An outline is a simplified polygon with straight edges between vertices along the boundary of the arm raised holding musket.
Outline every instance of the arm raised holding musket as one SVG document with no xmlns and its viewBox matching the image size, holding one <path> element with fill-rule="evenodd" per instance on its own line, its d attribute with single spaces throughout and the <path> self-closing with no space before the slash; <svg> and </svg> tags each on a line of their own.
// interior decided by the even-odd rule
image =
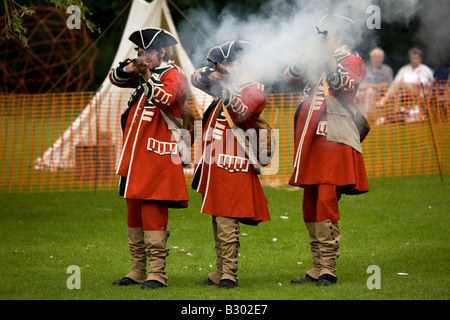
<svg viewBox="0 0 450 320">
<path fill-rule="evenodd" d="M 250 158 L 240 145 L 234 130 L 237 125 L 240 131 L 255 128 L 256 123 L 266 104 L 266 98 L 262 84 L 256 82 L 247 73 L 241 62 L 244 53 L 252 45 L 243 41 L 232 41 L 214 47 L 208 52 L 207 59 L 210 65 L 202 68 L 193 73 L 191 77 L 192 84 L 215 98 L 203 115 L 202 142 L 202 155 L 195 168 L 192 187 L 203 196 L 201 212 L 212 216 L 214 237 L 216 244 L 217 270 L 209 274 L 207 279 L 198 284 L 217 285 L 222 288 L 232 288 L 238 285 L 237 273 L 239 242 L 239 223 L 255 225 L 261 222 L 271 220 L 265 196 L 256 171 L 251 162 Z"/>
<path fill-rule="evenodd" d="M 365 75 L 366 69 L 364 62 L 356 52 L 351 50 L 351 45 L 356 26 L 355 22 L 348 17 L 332 14 L 325 16 L 321 19 L 317 28 L 319 44 L 314 52 L 308 52 L 310 60 L 316 61 L 315 65 L 306 59 L 296 59 L 286 69 L 284 75 L 285 81 L 292 84 L 305 83 L 304 91 L 294 117 L 294 171 L 289 182 L 291 185 L 303 188 L 303 219 L 311 239 L 310 243 L 313 267 L 306 271 L 304 278 L 292 280 L 294 284 L 314 283 L 318 286 L 328 286 L 337 283 L 336 260 L 339 256 L 340 229 L 338 223 L 340 218 L 339 201 L 342 194 L 353 195 L 368 192 L 369 188 L 363 155 L 358 135 L 355 147 L 349 145 L 347 137 L 355 137 L 359 132 L 350 132 L 343 126 L 336 126 L 332 120 L 334 114 L 343 119 L 347 112 L 337 113 L 329 101 L 335 100 L 349 105 L 353 103 L 359 84 Z M 339 138 L 345 138 L 345 143 L 330 139 L 333 133 L 339 132 Z"/>
<path fill-rule="evenodd" d="M 120 177 L 120 194 L 126 199 L 127 209 L 127 232 L 132 264 L 131 271 L 122 278 L 113 282 L 114 285 L 125 286 L 141 283 L 141 289 L 155 289 L 167 286 L 167 276 L 165 272 L 166 257 L 169 253 L 166 243 L 170 233 L 168 229 L 168 208 L 183 208 L 188 206 L 188 197 L 186 183 L 177 145 L 163 115 L 164 111 L 179 119 L 186 108 L 185 103 L 188 85 L 186 76 L 178 65 L 169 59 L 166 48 L 177 44 L 175 38 L 168 31 L 158 28 L 146 28 L 133 32 L 128 39 L 137 46 L 138 58 L 124 61 L 110 73 L 109 77 L 112 84 L 119 87 L 134 88 L 135 90 L 128 101 L 126 110 L 121 117 L 123 136 L 123 145 L 118 164 L 117 173 Z"/>
</svg>

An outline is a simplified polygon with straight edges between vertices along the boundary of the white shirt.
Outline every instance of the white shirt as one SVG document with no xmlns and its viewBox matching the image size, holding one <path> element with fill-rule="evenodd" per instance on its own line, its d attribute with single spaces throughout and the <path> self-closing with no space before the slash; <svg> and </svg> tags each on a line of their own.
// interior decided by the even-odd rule
<svg viewBox="0 0 450 320">
<path fill-rule="evenodd" d="M 432 84 L 431 83 L 434 79 L 432 70 L 427 66 L 423 64 L 419 64 L 414 70 L 411 64 L 409 64 L 402 67 L 398 72 L 393 82 L 419 83 L 422 83 L 427 86 Z"/>
</svg>

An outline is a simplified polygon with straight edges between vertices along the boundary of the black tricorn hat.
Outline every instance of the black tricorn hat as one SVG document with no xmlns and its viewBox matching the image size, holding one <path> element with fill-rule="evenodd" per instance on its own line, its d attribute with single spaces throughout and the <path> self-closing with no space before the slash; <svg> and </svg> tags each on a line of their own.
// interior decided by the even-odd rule
<svg viewBox="0 0 450 320">
<path fill-rule="evenodd" d="M 155 50 L 172 46 L 177 44 L 177 41 L 171 33 L 163 29 L 159 28 L 144 28 L 146 29 L 136 30 L 129 36 L 129 40 L 135 44 L 140 48 L 146 50 L 150 48 Z"/>
<path fill-rule="evenodd" d="M 355 28 L 356 23 L 348 17 L 336 14 L 329 14 L 322 17 L 319 22 L 319 26 L 315 28 L 320 32 L 318 33 L 325 34 L 332 33 L 338 31 L 346 33 L 351 33 L 352 29 Z"/>
<path fill-rule="evenodd" d="M 240 41 L 229 41 L 221 45 L 212 47 L 209 51 L 207 55 L 207 59 L 211 59 L 211 60 L 220 64 L 225 64 L 237 60 L 239 60 L 243 53 L 250 48 L 254 47 L 252 44 L 246 41 L 238 40 Z"/>
</svg>

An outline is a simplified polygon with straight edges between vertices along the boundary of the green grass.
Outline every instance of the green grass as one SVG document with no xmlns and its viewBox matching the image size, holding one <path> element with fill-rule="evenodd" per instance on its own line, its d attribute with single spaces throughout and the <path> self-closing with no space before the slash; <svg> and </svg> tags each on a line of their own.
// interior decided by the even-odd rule
<svg viewBox="0 0 450 320">
<path fill-rule="evenodd" d="M 130 265 L 126 236 L 126 202 L 113 191 L 53 193 L 26 193 L 0 194 L 0 269 L 0 300 L 33 300 L 37 299 L 52 300 L 92 299 L 119 300 L 123 299 L 144 300 L 236 300 L 377 299 L 401 300 L 412 299 L 448 300 L 450 283 L 448 274 L 450 259 L 448 233 L 450 201 L 450 176 L 445 176 L 443 184 L 437 176 L 423 177 L 376 179 L 370 181 L 371 192 L 358 196 L 344 196 L 340 203 L 341 214 L 340 227 L 342 235 L 340 254 L 337 264 L 339 279 L 337 285 L 325 288 L 312 285 L 291 285 L 289 280 L 302 277 L 311 264 L 307 233 L 301 218 L 302 189 L 290 188 L 264 188 L 269 202 L 272 220 L 257 227 L 242 226 L 241 246 L 239 264 L 239 286 L 232 290 L 221 290 L 216 287 L 195 285 L 196 281 L 205 279 L 215 264 L 215 256 L 210 217 L 199 212 L 201 196 L 190 191 L 190 208 L 170 211 L 169 228 L 172 232 L 168 242 L 170 254 L 167 260 L 168 288 L 143 291 L 137 286 L 125 288 L 113 286 L 112 282 L 128 273 Z M 69 290 L 66 285 L 69 265 L 78 265 L 81 270 L 81 289 Z M 368 289 L 366 283 L 370 275 L 366 269 L 371 265 L 377 265 L 381 271 L 381 289 Z"/>
</svg>

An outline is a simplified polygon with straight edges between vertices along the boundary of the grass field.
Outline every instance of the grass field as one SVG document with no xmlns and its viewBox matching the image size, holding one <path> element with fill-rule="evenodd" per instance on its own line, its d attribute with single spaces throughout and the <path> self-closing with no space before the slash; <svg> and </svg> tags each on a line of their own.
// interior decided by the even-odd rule
<svg viewBox="0 0 450 320">
<path fill-rule="evenodd" d="M 205 279 L 215 264 L 215 258 L 210 217 L 199 212 L 200 196 L 190 190 L 190 208 L 170 211 L 169 228 L 172 232 L 168 242 L 170 254 L 167 260 L 168 288 L 143 291 L 137 286 L 121 288 L 112 285 L 113 281 L 120 278 L 128 272 L 130 264 L 126 236 L 126 214 L 125 201 L 112 191 L 56 193 L 26 193 L 0 194 L 0 269 L 0 300 L 153 300 L 302 300 L 306 299 L 407 300 L 448 300 L 450 283 L 449 271 L 450 259 L 450 243 L 448 235 L 450 200 L 450 176 L 445 176 L 443 183 L 438 176 L 422 177 L 378 179 L 370 180 L 371 192 L 360 196 L 344 196 L 340 202 L 341 212 L 340 228 L 342 233 L 340 255 L 337 264 L 339 279 L 337 285 L 330 287 L 317 287 L 313 285 L 291 285 L 289 280 L 302 277 L 311 264 L 307 233 L 301 218 L 302 189 L 284 188 L 264 188 L 269 202 L 272 220 L 257 227 L 242 226 L 241 246 L 239 264 L 239 286 L 232 290 L 222 290 L 214 286 L 199 286 L 194 282 Z M 69 290 L 66 284 L 68 277 L 67 268 L 73 264 L 80 268 L 81 288 Z M 377 265 L 380 270 L 380 289 L 368 289 L 367 282 L 372 273 L 367 272 L 368 266 Z"/>
</svg>

